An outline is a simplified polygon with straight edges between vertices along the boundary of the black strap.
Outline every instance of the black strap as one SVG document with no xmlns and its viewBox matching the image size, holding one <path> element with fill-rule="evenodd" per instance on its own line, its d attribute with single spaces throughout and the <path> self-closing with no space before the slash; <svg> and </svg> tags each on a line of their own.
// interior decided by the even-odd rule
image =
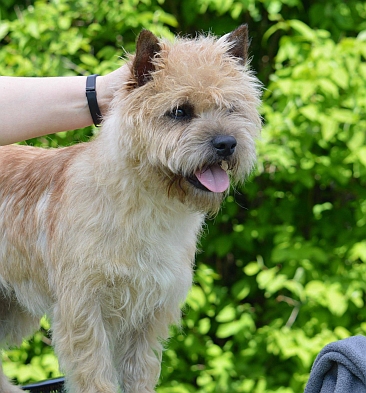
<svg viewBox="0 0 366 393">
<path fill-rule="evenodd" d="M 95 74 L 87 76 L 86 83 L 86 95 L 90 112 L 91 115 L 94 123 L 94 125 L 98 127 L 102 121 L 102 115 L 99 108 L 97 100 L 96 87 L 96 80 L 97 76 L 100 76 L 98 74 Z"/>
</svg>

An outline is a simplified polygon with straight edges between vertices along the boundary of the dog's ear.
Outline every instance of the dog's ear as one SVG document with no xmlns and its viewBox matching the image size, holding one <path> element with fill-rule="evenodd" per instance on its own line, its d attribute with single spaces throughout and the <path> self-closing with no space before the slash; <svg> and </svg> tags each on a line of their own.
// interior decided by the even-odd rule
<svg viewBox="0 0 366 393">
<path fill-rule="evenodd" d="M 240 63 L 243 64 L 247 63 L 248 53 L 249 42 L 248 35 L 248 28 L 246 24 L 243 24 L 233 31 L 223 36 L 220 40 L 224 40 L 231 43 L 231 46 L 229 50 L 229 54 L 239 59 Z"/>
<path fill-rule="evenodd" d="M 141 86 L 147 83 L 151 78 L 151 73 L 154 69 L 154 65 L 152 61 L 156 54 L 160 52 L 159 40 L 153 33 L 148 30 L 142 30 L 138 37 L 136 45 L 136 54 L 133 63 L 133 72 L 138 86 Z"/>
</svg>

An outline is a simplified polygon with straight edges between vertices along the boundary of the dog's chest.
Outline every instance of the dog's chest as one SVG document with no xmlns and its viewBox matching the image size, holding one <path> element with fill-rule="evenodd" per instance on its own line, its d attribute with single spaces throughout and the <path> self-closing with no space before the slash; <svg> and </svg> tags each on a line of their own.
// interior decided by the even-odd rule
<svg viewBox="0 0 366 393">
<path fill-rule="evenodd" d="M 125 232 L 118 247 L 119 254 L 114 264 L 114 271 L 110 269 L 108 276 L 105 295 L 106 307 L 111 313 L 115 313 L 131 320 L 143 320 L 146 316 L 159 311 L 179 310 L 179 306 L 183 303 L 192 284 L 192 273 L 198 233 L 200 229 L 202 220 L 198 215 L 192 218 L 184 217 L 172 222 L 170 226 L 155 221 L 145 225 L 144 229 L 136 226 L 134 235 L 130 227 L 130 236 Z"/>
</svg>

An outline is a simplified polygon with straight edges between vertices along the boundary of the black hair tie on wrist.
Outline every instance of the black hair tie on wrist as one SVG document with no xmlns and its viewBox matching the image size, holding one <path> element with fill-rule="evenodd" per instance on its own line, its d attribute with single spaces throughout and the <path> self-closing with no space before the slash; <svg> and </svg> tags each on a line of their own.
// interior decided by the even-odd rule
<svg viewBox="0 0 366 393">
<path fill-rule="evenodd" d="M 98 74 L 95 74 L 87 76 L 86 83 L 86 95 L 90 112 L 91 115 L 95 126 L 98 127 L 100 124 L 102 120 L 102 115 L 99 108 L 97 100 L 96 87 L 96 80 L 97 76 L 100 76 Z"/>
</svg>

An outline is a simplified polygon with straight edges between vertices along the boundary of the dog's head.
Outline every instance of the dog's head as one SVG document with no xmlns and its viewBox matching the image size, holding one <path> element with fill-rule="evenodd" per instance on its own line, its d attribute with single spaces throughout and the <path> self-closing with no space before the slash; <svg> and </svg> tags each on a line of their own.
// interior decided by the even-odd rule
<svg viewBox="0 0 366 393">
<path fill-rule="evenodd" d="M 150 189 L 158 190 L 200 211 L 216 211 L 229 187 L 230 177 L 234 183 L 244 180 L 254 166 L 255 160 L 255 139 L 259 133 L 261 122 L 258 111 L 260 92 L 260 85 L 248 68 L 247 58 L 248 42 L 247 26 L 243 25 L 231 33 L 217 39 L 211 36 L 200 36 L 194 39 L 178 38 L 172 43 L 165 40 L 160 40 L 147 30 L 142 31 L 138 37 L 136 53 L 130 60 L 131 78 L 120 98 L 116 98 L 114 108 L 119 108 L 123 129 L 121 136 L 121 145 L 126 149 L 140 176 Z"/>
</svg>

